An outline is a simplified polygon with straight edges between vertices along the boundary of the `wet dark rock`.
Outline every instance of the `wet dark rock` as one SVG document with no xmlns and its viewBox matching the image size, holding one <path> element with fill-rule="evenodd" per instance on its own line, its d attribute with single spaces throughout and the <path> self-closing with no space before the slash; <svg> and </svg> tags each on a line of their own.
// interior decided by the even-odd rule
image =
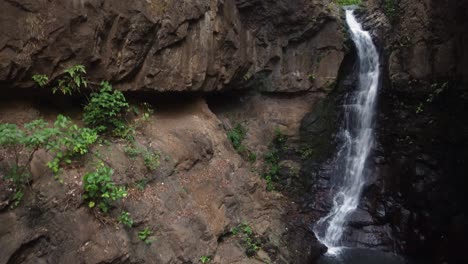
<svg viewBox="0 0 468 264">
<path fill-rule="evenodd" d="M 374 221 L 373 218 L 368 211 L 359 208 L 356 210 L 348 216 L 347 220 L 347 224 L 355 228 L 358 228 L 369 225 L 372 225 Z"/>
<path fill-rule="evenodd" d="M 378 249 L 382 250 L 391 251 L 392 247 L 393 247 L 392 232 L 390 225 L 376 226 L 378 225 L 369 225 L 358 228 L 349 228 L 345 234 L 345 244 L 349 246 L 362 247 Z"/>
<path fill-rule="evenodd" d="M 376 250 L 372 250 L 364 248 L 351 248 L 347 249 L 343 249 L 339 256 L 323 256 L 318 262 L 318 264 L 404 264 L 409 263 L 404 257 L 400 256 L 394 254 Z"/>
<path fill-rule="evenodd" d="M 467 127 L 464 121 L 467 111 L 466 106 L 468 102 L 466 98 L 468 74 L 464 65 L 468 65 L 468 56 L 455 54 L 465 54 L 465 37 L 467 33 L 467 1 L 435 1 L 429 5 L 424 1 L 399 1 L 396 7 L 395 17 L 385 25 L 385 1 L 374 0 L 369 2 L 370 12 L 366 19 L 367 27 L 376 29 L 376 36 L 382 44 L 383 57 L 387 64 L 388 74 L 384 79 L 380 97 L 379 115 L 377 120 L 379 140 L 383 148 L 385 163 L 375 162 L 383 176 L 382 192 L 380 200 L 385 203 L 386 218 L 381 219 L 393 226 L 398 248 L 405 253 L 429 263 L 441 263 L 450 259 L 453 263 L 463 263 L 468 261 L 465 255 L 460 253 L 460 245 L 468 244 L 466 230 L 459 230 L 464 234 L 458 235 L 450 234 L 447 230 L 454 228 L 451 218 L 459 212 L 466 212 L 466 207 L 462 201 L 467 199 L 465 191 L 468 187 L 466 178 L 467 164 L 456 160 L 467 159 Z M 429 99 L 440 84 L 446 83 L 446 89 L 437 98 Z M 424 14 L 416 18 L 413 14 Z M 452 19 L 446 19 L 448 13 Z"/>
</svg>

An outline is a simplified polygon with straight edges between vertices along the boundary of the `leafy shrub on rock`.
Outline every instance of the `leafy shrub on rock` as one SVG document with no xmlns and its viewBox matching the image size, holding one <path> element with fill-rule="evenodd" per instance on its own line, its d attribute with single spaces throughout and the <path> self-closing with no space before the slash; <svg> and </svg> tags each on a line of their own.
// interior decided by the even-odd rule
<svg viewBox="0 0 468 264">
<path fill-rule="evenodd" d="M 65 69 L 63 73 L 64 75 L 57 81 L 56 86 L 52 87 L 52 93 L 54 94 L 59 91 L 65 95 L 71 95 L 75 92 L 80 92 L 81 88 L 88 86 L 88 82 L 85 77 L 86 71 L 85 67 L 82 65 L 76 65 L 69 68 Z M 33 81 L 40 87 L 44 87 L 49 86 L 49 79 L 47 75 L 37 74 L 32 76 Z"/>
<path fill-rule="evenodd" d="M 153 236 L 153 231 L 148 227 L 145 228 L 139 232 L 138 231 L 138 236 L 142 242 L 143 241 L 145 244 L 150 245 L 153 241 L 153 239 L 151 239 L 152 234 Z"/>
<path fill-rule="evenodd" d="M 242 245 L 244 246 L 246 255 L 249 257 L 254 257 L 261 248 L 261 242 L 259 238 L 255 235 L 253 230 L 251 226 L 246 223 L 242 223 L 237 226 L 231 228 L 231 234 L 234 236 L 239 236 L 242 240 Z"/>
<path fill-rule="evenodd" d="M 72 122 L 69 118 L 59 114 L 52 127 L 42 119 L 38 119 L 26 124 L 21 128 L 13 124 L 0 124 L 0 149 L 14 156 L 14 163 L 9 168 L 6 174 L 6 179 L 11 181 L 14 186 L 16 194 L 13 199 L 17 204 L 23 195 L 24 186 L 30 181 L 30 164 L 35 153 L 40 149 L 45 149 L 53 155 L 54 159 L 46 164 L 53 171 L 56 176 L 59 173 L 62 163 L 70 164 L 74 158 L 85 155 L 96 141 L 98 137 L 97 133 L 93 130 L 88 128 L 81 128 Z"/>
<path fill-rule="evenodd" d="M 237 153 L 242 156 L 243 159 L 248 161 L 253 164 L 256 160 L 256 154 L 254 153 L 246 147 L 243 143 L 244 140 L 247 134 L 247 129 L 241 124 L 237 124 L 234 128 L 228 131 L 227 136 Z"/>
<path fill-rule="evenodd" d="M 88 204 L 88 208 L 94 208 L 97 204 L 97 206 L 102 212 L 107 213 L 112 206 L 113 202 L 121 199 L 127 196 L 127 192 L 125 188 L 117 186 L 111 179 L 112 173 L 113 175 L 113 170 L 110 168 L 101 164 L 94 172 L 90 172 L 84 175 L 83 180 L 83 185 L 84 191 L 83 198 Z"/>
<path fill-rule="evenodd" d="M 97 131 L 87 128 L 81 128 L 72 122 L 71 119 L 60 114 L 54 124 L 54 129 L 57 136 L 56 140 L 52 141 L 48 144 L 47 149 L 53 151 L 55 154 L 54 159 L 46 165 L 56 174 L 59 174 L 61 162 L 65 162 L 67 165 L 71 163 L 73 158 L 79 157 L 88 153 L 90 147 L 95 143 L 98 138 Z"/>
<path fill-rule="evenodd" d="M 130 213 L 126 211 L 122 211 L 118 218 L 119 223 L 120 223 L 130 228 L 133 227 L 134 222 L 132 218 L 131 217 Z"/>
<path fill-rule="evenodd" d="M 111 85 L 107 82 L 102 82 L 100 92 L 92 93 L 88 104 L 84 107 L 84 114 L 83 118 L 86 125 L 94 128 L 101 133 L 112 131 L 115 135 L 123 134 L 127 128 L 124 116 L 129 108 L 129 105 L 125 97 L 122 92 L 113 89 Z"/>
<path fill-rule="evenodd" d="M 38 119 L 24 125 L 23 129 L 13 124 L 0 124 L 0 149 L 14 156 L 14 164 L 12 164 L 6 173 L 6 179 L 11 181 L 15 189 L 14 203 L 17 205 L 21 199 L 24 193 L 23 192 L 24 186 L 30 181 L 30 164 L 34 155 L 39 149 L 47 146 L 53 138 L 57 135 L 57 131 L 53 128 L 46 128 L 47 124 L 43 119 Z M 24 153 L 27 155 L 22 155 Z"/>
</svg>

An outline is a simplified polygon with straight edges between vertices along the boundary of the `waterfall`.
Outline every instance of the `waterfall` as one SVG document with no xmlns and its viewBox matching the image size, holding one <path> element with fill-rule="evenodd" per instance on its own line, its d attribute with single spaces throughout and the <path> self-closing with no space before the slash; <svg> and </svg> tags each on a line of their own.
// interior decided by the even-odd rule
<svg viewBox="0 0 468 264">
<path fill-rule="evenodd" d="M 357 21 L 353 10 L 346 9 L 346 21 L 349 27 L 351 36 L 357 48 L 359 61 L 359 69 L 358 86 L 356 90 L 348 95 L 344 108 L 344 124 L 339 134 L 343 142 L 336 156 L 335 165 L 337 173 L 335 177 L 340 179 L 337 185 L 338 189 L 333 199 L 333 207 L 328 215 L 318 221 L 314 231 L 319 241 L 328 247 L 328 254 L 338 254 L 342 246 L 341 239 L 343 235 L 347 218 L 358 206 L 363 187 L 366 181 L 365 164 L 374 143 L 373 120 L 380 74 L 378 53 L 369 32 L 363 30 L 362 25 Z"/>
</svg>

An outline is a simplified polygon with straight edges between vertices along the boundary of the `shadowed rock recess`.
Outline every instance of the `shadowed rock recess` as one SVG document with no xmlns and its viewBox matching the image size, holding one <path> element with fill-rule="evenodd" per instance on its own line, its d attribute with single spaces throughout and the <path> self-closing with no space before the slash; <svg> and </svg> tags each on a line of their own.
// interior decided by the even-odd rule
<svg viewBox="0 0 468 264">
<path fill-rule="evenodd" d="M 358 19 L 371 34 L 380 54 L 382 78 L 378 96 L 375 129 L 376 142 L 366 163 L 368 178 L 358 207 L 347 219 L 342 244 L 350 247 L 341 258 L 319 258 L 326 250 L 317 240 L 313 232 L 315 222 L 328 213 L 332 205 L 331 181 L 339 129 L 343 122 L 343 106 L 347 96 L 356 89 L 359 73 L 356 50 L 348 36 L 342 8 L 332 0 L 0 0 L 0 124 L 12 123 L 20 126 L 40 118 L 52 124 L 61 113 L 83 127 L 83 107 L 91 90 L 69 96 L 53 95 L 50 89 L 37 87 L 31 77 L 36 74 L 48 75 L 53 86 L 63 77 L 65 69 L 78 65 L 86 67 L 86 77 L 94 87 L 104 79 L 122 92 L 133 107 L 126 115 L 130 123 L 139 119 L 138 106 L 147 101 L 156 111 L 135 128 L 134 141 L 103 134 L 84 156 L 65 164 L 57 180 L 46 164 L 53 159 L 51 151 L 37 149 L 30 164 L 31 178 L 17 207 L 11 203 L 15 193 L 9 174 L 16 156 L 0 146 L 0 264 L 41 263 L 131 264 L 144 263 L 279 263 L 375 263 L 372 258 L 403 263 L 408 259 L 417 263 L 467 263 L 468 223 L 467 191 L 468 129 L 466 119 L 468 112 L 468 2 L 464 0 L 364 0 L 356 12 Z M 128 196 L 116 202 L 106 215 L 83 200 L 83 175 L 95 170 L 100 162 L 113 169 L 112 181 L 128 188 Z M 123 210 L 133 218 L 133 227 L 127 227 L 117 221 Z M 23 150 L 18 157 L 21 162 L 29 157 Z M 149 237 L 139 232 L 151 230 Z"/>
</svg>

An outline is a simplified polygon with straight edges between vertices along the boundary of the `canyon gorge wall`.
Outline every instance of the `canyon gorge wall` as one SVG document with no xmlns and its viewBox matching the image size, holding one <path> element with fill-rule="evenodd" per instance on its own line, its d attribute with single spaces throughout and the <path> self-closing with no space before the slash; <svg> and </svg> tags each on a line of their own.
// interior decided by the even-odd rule
<svg viewBox="0 0 468 264">
<path fill-rule="evenodd" d="M 215 263 L 312 263 L 323 250 L 317 243 L 310 226 L 326 212 L 331 202 L 327 178 L 322 163 L 335 151 L 333 137 L 340 123 L 343 97 L 356 83 L 355 51 L 348 39 L 340 8 L 330 0 L 190 0 L 186 1 L 140 0 L 131 1 L 109 0 L 0 0 L 0 121 L 22 124 L 40 117 L 50 121 L 59 113 L 76 114 L 76 106 L 57 103 L 48 90 L 34 87 L 32 74 L 47 74 L 55 82 L 66 68 L 79 64 L 85 65 L 91 81 L 108 80 L 118 89 L 149 101 L 155 99 L 156 113 L 137 136 L 138 144 L 159 150 L 165 158 L 157 172 L 148 174 L 141 163 L 126 160 L 123 142 L 95 148 L 92 153 L 103 153 L 114 168 L 117 182 L 130 185 L 143 179 L 151 181 L 144 191 L 134 190 L 123 205 L 134 216 L 137 227 L 151 226 L 156 231 L 157 241 L 150 246 L 141 243 L 135 233 L 94 217 L 81 201 L 79 180 L 91 162 L 85 161 L 85 167 L 66 170 L 64 188 L 58 184 L 43 164 L 51 157 L 41 152 L 34 158 L 31 191 L 19 208 L 12 210 L 5 204 L 8 192 L 0 179 L 0 263 L 42 263 L 62 261 L 93 263 L 197 263 L 202 255 L 210 255 Z M 403 253 L 435 263 L 466 263 L 463 248 L 467 245 L 466 174 L 468 131 L 466 117 L 468 70 L 468 4 L 462 0 L 367 0 L 359 17 L 373 34 L 382 57 L 384 76 L 378 104 L 378 143 L 369 162 L 376 175 L 366 188 L 360 210 L 349 219 L 353 230 L 345 236 L 353 245 Z M 268 193 L 260 172 L 264 167 L 262 156 L 271 149 L 277 128 L 286 136 L 286 145 L 277 149 L 281 158 L 277 191 Z M 232 227 L 244 221 L 250 223 L 264 246 L 256 258 L 246 257 L 240 242 L 226 235 Z M 248 126 L 246 145 L 257 153 L 259 161 L 249 165 L 232 148 L 226 134 L 238 122 Z M 0 153 L 0 164 L 6 164 L 8 154 Z"/>
</svg>

